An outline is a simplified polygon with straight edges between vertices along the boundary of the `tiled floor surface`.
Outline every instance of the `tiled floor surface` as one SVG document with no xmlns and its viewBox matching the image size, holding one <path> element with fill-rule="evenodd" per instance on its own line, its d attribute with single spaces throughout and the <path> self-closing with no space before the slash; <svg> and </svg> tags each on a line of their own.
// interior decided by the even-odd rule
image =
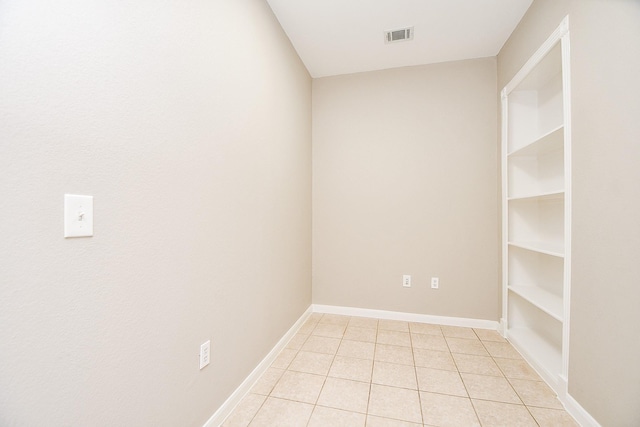
<svg viewBox="0 0 640 427">
<path fill-rule="evenodd" d="M 224 427 L 286 427 L 390 427 L 449 426 L 456 427 L 577 426 L 550 389 L 512 347 L 495 331 L 313 313 L 277 359 L 223 424 Z"/>
</svg>

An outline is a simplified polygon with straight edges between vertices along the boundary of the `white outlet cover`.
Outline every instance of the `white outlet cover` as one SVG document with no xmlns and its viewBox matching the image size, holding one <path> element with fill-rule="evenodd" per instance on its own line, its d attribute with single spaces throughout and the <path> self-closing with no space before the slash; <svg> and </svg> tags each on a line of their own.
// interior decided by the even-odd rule
<svg viewBox="0 0 640 427">
<path fill-rule="evenodd" d="M 403 287 L 411 287 L 411 276 L 409 275 L 403 275 Z"/>
<path fill-rule="evenodd" d="M 64 197 L 64 237 L 84 237 L 93 236 L 93 196 L 65 194 Z"/>
<path fill-rule="evenodd" d="M 437 277 L 432 277 L 431 280 L 431 288 L 434 289 L 438 289 L 439 287 L 439 278 Z"/>
<path fill-rule="evenodd" d="M 200 346 L 199 368 L 200 369 L 202 369 L 210 363 L 210 340 L 208 340 Z"/>
</svg>

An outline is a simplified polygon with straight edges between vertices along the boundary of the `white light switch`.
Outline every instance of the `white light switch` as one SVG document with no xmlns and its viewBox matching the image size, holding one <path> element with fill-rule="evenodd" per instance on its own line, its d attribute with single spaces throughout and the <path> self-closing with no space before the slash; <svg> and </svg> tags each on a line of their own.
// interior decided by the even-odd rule
<svg viewBox="0 0 640 427">
<path fill-rule="evenodd" d="M 93 196 L 73 195 L 65 194 L 64 199 L 64 237 L 81 237 L 93 235 Z"/>
</svg>

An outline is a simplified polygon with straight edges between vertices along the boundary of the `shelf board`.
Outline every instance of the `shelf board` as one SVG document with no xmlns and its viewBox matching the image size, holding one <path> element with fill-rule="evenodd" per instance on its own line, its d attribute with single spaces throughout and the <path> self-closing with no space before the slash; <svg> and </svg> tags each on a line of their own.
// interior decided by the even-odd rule
<svg viewBox="0 0 640 427">
<path fill-rule="evenodd" d="M 511 328 L 507 330 L 507 337 L 517 350 L 524 355 L 527 361 L 531 362 L 534 367 L 542 371 L 551 379 L 555 378 L 562 373 L 562 349 L 545 339 L 534 331 L 524 326 L 519 328 Z"/>
<path fill-rule="evenodd" d="M 564 134 L 563 133 L 564 125 L 561 124 L 521 147 L 514 150 L 506 155 L 507 157 L 528 156 L 537 156 L 545 154 L 549 152 L 562 149 L 563 145 Z"/>
<path fill-rule="evenodd" d="M 511 292 L 515 293 L 550 316 L 563 323 L 563 303 L 562 298 L 542 288 L 535 286 L 508 286 L 508 288 Z"/>
<path fill-rule="evenodd" d="M 564 257 L 564 249 L 563 245 L 544 242 L 518 241 L 508 241 L 508 245 L 516 247 L 557 257 Z"/>
<path fill-rule="evenodd" d="M 512 196 L 508 197 L 508 201 L 526 200 L 529 199 L 545 200 L 562 199 L 564 196 L 564 190 L 556 190 L 558 191 L 553 191 L 537 193 L 524 195 Z"/>
</svg>

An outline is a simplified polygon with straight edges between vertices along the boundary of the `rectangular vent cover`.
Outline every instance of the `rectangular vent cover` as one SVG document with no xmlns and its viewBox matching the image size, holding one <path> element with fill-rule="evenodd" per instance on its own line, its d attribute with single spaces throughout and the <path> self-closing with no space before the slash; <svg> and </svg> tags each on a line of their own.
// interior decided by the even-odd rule
<svg viewBox="0 0 640 427">
<path fill-rule="evenodd" d="M 412 27 L 408 27 L 403 29 L 391 30 L 385 31 L 385 43 L 392 43 L 396 42 L 412 40 L 414 31 Z"/>
</svg>

